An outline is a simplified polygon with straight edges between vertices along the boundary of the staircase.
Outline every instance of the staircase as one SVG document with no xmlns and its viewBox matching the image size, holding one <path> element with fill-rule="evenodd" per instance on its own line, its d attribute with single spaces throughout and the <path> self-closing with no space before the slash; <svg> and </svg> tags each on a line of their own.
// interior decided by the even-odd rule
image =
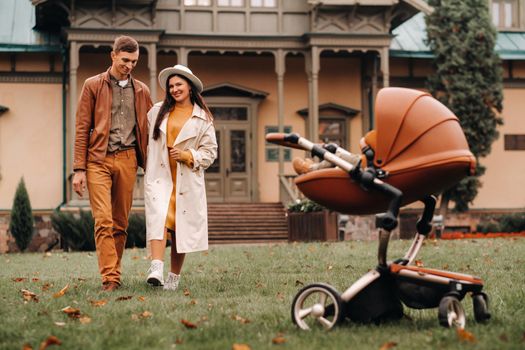
<svg viewBox="0 0 525 350">
<path fill-rule="evenodd" d="M 281 203 L 208 203 L 209 241 L 212 244 L 235 243 L 257 243 L 280 242 L 287 241 L 288 237 L 287 221 L 285 215 L 286 211 Z"/>
</svg>

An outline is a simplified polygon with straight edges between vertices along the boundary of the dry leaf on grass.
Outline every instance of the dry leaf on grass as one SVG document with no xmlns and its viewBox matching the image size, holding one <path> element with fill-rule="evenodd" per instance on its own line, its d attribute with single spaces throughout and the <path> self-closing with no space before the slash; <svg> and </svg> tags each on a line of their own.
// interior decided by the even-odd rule
<svg viewBox="0 0 525 350">
<path fill-rule="evenodd" d="M 43 284 L 41 288 L 43 290 L 41 291 L 46 291 L 50 289 L 52 286 L 53 288 L 53 284 L 48 283 L 44 283 L 46 284 Z"/>
<path fill-rule="evenodd" d="M 79 322 L 82 324 L 87 324 L 91 323 L 92 319 L 88 316 L 84 316 L 86 315 L 79 317 Z"/>
<path fill-rule="evenodd" d="M 65 284 L 67 285 L 58 292 L 54 294 L 53 295 L 54 298 L 58 298 L 64 296 L 67 291 L 69 288 L 69 284 Z"/>
<path fill-rule="evenodd" d="M 245 324 L 250 323 L 250 320 L 248 319 L 246 319 L 238 315 L 234 315 L 230 317 L 232 318 L 230 319 L 236 320 L 234 321 L 239 321 L 240 323 Z"/>
<path fill-rule="evenodd" d="M 387 350 L 397 346 L 397 343 L 395 342 L 389 341 L 391 342 L 387 342 L 383 344 L 380 348 L 380 350 Z"/>
<path fill-rule="evenodd" d="M 467 331 L 463 329 L 457 329 L 457 333 L 458 337 L 461 341 L 471 342 L 472 343 L 476 342 L 476 338 L 475 337 L 472 333 Z"/>
<path fill-rule="evenodd" d="M 118 301 L 125 301 L 129 300 L 133 298 L 133 296 L 123 296 L 119 297 L 115 300 Z"/>
<path fill-rule="evenodd" d="M 333 266 L 332 265 L 328 265 L 327 270 L 332 270 L 333 268 Z"/>
<path fill-rule="evenodd" d="M 302 281 L 298 280 L 295 281 L 295 285 L 296 287 L 299 286 L 303 286 L 304 284 Z"/>
<path fill-rule="evenodd" d="M 43 350 L 47 349 L 48 346 L 55 345 L 60 345 L 63 343 L 55 336 L 49 336 L 47 339 L 40 344 L 39 350 Z"/>
<path fill-rule="evenodd" d="M 21 291 L 23 298 L 25 302 L 33 301 L 35 302 L 39 302 L 38 296 L 34 293 L 28 290 L 24 289 L 21 290 Z"/>
<path fill-rule="evenodd" d="M 197 325 L 187 320 L 183 319 L 181 319 L 181 322 L 186 328 L 193 329 L 197 328 Z"/>
<path fill-rule="evenodd" d="M 12 281 L 15 282 L 23 282 L 27 280 L 27 278 L 22 277 L 18 277 L 16 278 L 12 278 Z"/>
<path fill-rule="evenodd" d="M 282 301 L 283 301 L 285 297 L 284 298 L 284 294 L 282 292 L 278 292 L 276 296 L 277 298 L 278 299 Z"/>
<path fill-rule="evenodd" d="M 415 263 L 416 266 L 419 267 L 423 267 L 423 264 L 422 260 L 416 260 Z"/>
<path fill-rule="evenodd" d="M 191 305 L 196 305 L 198 303 L 197 300 L 193 299 L 188 303 Z"/>
<path fill-rule="evenodd" d="M 71 318 L 79 318 L 81 317 L 79 309 L 71 307 L 72 306 L 68 306 L 64 308 L 61 311 L 65 313 Z"/>
<path fill-rule="evenodd" d="M 186 296 L 190 296 L 190 292 L 186 287 L 183 292 L 184 295 Z"/>
<path fill-rule="evenodd" d="M 272 339 L 272 343 L 275 344 L 282 344 L 286 343 L 286 339 L 285 339 L 283 334 L 279 333 Z"/>
<path fill-rule="evenodd" d="M 251 347 L 247 344 L 240 344 L 234 343 L 232 346 L 232 350 L 251 350 Z"/>
<path fill-rule="evenodd" d="M 22 350 L 33 350 L 32 346 L 30 345 L 31 344 L 25 343 L 22 348 Z"/>
<path fill-rule="evenodd" d="M 32 280 L 32 282 L 36 282 L 40 281 L 40 279 L 35 277 L 35 278 L 30 279 Z"/>
<path fill-rule="evenodd" d="M 86 278 L 78 277 L 77 280 L 81 282 L 83 282 L 87 280 Z"/>
<path fill-rule="evenodd" d="M 132 317 L 133 320 L 146 319 L 151 318 L 153 315 L 154 314 L 149 311 L 144 311 L 144 312 L 137 314 L 133 314 Z"/>
<path fill-rule="evenodd" d="M 138 299 L 138 300 L 142 302 L 145 302 L 146 298 L 144 296 L 140 296 L 136 298 Z"/>
<path fill-rule="evenodd" d="M 95 307 L 99 307 L 103 306 L 107 304 L 107 300 L 105 299 L 101 299 L 103 300 L 90 300 L 91 305 Z"/>
<path fill-rule="evenodd" d="M 55 325 L 59 327 L 63 327 L 67 324 L 64 322 L 54 322 Z"/>
</svg>

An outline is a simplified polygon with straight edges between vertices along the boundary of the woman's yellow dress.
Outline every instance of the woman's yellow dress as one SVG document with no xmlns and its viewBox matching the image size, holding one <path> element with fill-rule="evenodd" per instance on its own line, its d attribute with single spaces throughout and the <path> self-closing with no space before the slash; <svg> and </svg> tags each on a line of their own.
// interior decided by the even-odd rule
<svg viewBox="0 0 525 350">
<path fill-rule="evenodd" d="M 176 104 L 175 107 L 168 117 L 167 128 L 167 144 L 168 150 L 172 147 L 176 139 L 184 125 L 192 116 L 193 109 L 193 105 L 185 106 L 181 106 Z M 168 214 L 167 214 L 165 226 L 171 231 L 175 231 L 176 224 L 175 220 L 176 206 L 176 181 L 178 162 L 170 157 L 169 158 L 173 187 L 173 189 L 170 200 Z M 182 161 L 185 165 L 192 168 L 193 166 L 193 159 L 191 151 L 183 151 L 182 156 L 183 160 Z"/>
</svg>

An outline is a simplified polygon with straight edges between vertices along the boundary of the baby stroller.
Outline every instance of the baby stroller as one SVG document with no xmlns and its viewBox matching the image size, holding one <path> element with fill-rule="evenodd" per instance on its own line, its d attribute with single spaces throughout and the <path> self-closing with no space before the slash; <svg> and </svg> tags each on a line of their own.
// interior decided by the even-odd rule
<svg viewBox="0 0 525 350">
<path fill-rule="evenodd" d="M 483 280 L 470 275 L 420 267 L 414 264 L 416 256 L 432 227 L 431 223 L 437 199 L 432 195 L 447 189 L 469 174 L 473 172 L 476 164 L 456 116 L 442 104 L 425 92 L 401 88 L 385 88 L 379 91 L 376 102 L 376 121 L 377 129 L 370 132 L 361 140 L 362 153 L 360 165 L 353 166 L 336 155 L 346 151 L 333 144 L 318 145 L 296 134 L 271 133 L 266 135 L 266 141 L 289 147 L 310 151 L 312 155 L 328 161 L 338 167 L 317 170 L 298 176 L 294 182 L 304 195 L 332 210 L 347 214 L 376 214 L 376 226 L 379 231 L 378 265 L 340 294 L 330 285 L 318 283 L 305 286 L 298 292 L 293 301 L 291 313 L 293 322 L 305 330 L 318 325 L 329 330 L 346 318 L 359 323 L 378 323 L 390 319 L 400 319 L 403 315 L 403 304 L 411 308 L 422 309 L 438 307 L 438 319 L 441 326 L 465 328 L 465 312 L 460 302 L 467 293 L 471 293 L 476 321 L 483 322 L 490 318 L 487 295 L 482 292 Z M 416 226 L 417 233 L 405 256 L 392 262 L 387 262 L 387 249 L 391 232 L 397 226 L 399 207 L 417 201 L 422 201 L 424 205 L 423 213 Z"/>
</svg>

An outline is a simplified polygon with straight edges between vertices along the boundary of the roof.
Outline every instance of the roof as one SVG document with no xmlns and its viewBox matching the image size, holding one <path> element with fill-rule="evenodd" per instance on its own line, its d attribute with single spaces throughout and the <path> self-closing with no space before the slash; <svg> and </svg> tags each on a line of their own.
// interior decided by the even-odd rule
<svg viewBox="0 0 525 350">
<path fill-rule="evenodd" d="M 13 51 L 32 51 L 55 52 L 60 51 L 60 42 L 57 36 L 37 31 L 33 29 L 36 23 L 35 14 L 35 9 L 30 0 L 2 0 L 0 3 L 0 52 Z"/>
<path fill-rule="evenodd" d="M 395 29 L 393 33 L 395 36 L 390 47 L 390 56 L 395 57 L 432 58 L 433 54 L 425 42 L 426 38 L 426 26 L 423 13 L 419 13 Z M 502 59 L 511 60 L 525 59 L 525 32 L 499 32 L 498 35 L 495 49 Z"/>
</svg>

